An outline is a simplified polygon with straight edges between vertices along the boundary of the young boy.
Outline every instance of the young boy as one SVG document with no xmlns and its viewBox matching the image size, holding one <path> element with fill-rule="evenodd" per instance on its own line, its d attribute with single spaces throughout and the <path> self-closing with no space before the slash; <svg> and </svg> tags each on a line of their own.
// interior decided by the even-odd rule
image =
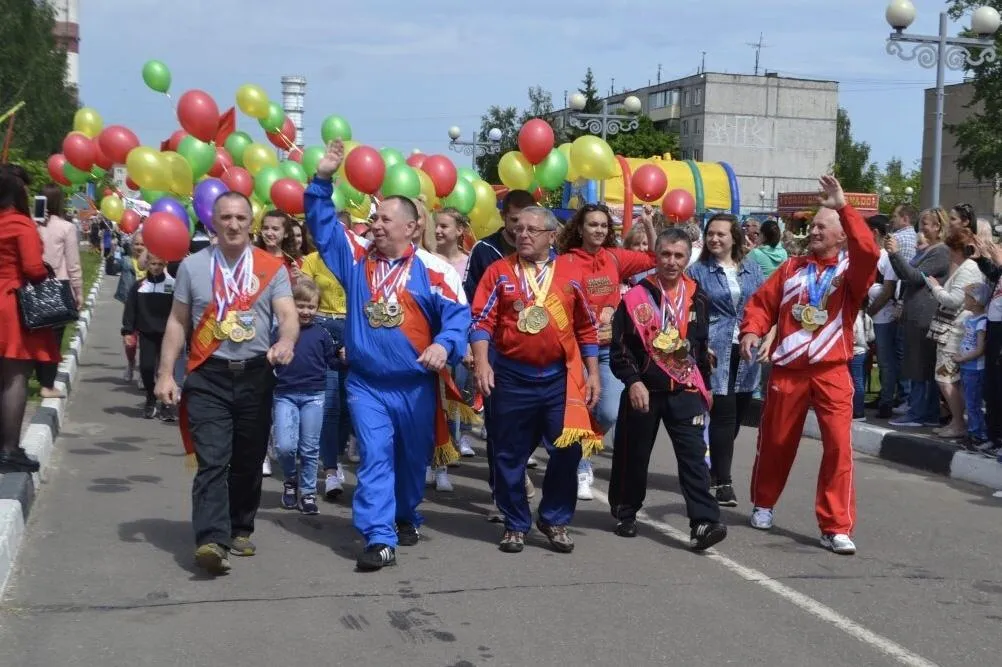
<svg viewBox="0 0 1002 667">
<path fill-rule="evenodd" d="M 969 311 L 971 315 L 964 320 L 964 329 L 957 355 L 953 358 L 959 367 L 967 417 L 967 437 L 964 444 L 969 449 L 980 449 L 988 442 L 986 421 L 983 411 L 983 388 L 984 384 L 987 319 L 985 309 L 990 293 L 989 286 L 983 282 L 967 286 L 965 293 L 964 310 Z"/>
<path fill-rule="evenodd" d="M 289 510 L 298 509 L 304 514 L 318 514 L 316 492 L 320 437 L 323 424 L 327 372 L 329 368 L 336 368 L 339 360 L 339 352 L 330 334 L 324 327 L 313 324 L 319 303 L 319 290 L 315 282 L 302 276 L 294 285 L 293 294 L 300 321 L 300 335 L 294 350 L 294 359 L 289 365 L 276 369 L 277 381 L 274 394 L 274 433 L 276 457 L 285 477 L 283 494 L 281 500 L 282 507 Z M 300 461 L 297 480 L 297 454 Z"/>
<path fill-rule="evenodd" d="M 166 270 L 166 263 L 158 257 L 149 254 L 145 278 L 135 282 L 129 292 L 123 312 L 121 334 L 127 346 L 132 335 L 138 336 L 139 368 L 146 397 L 143 415 L 147 420 L 159 416 L 165 421 L 176 421 L 175 407 L 171 406 L 158 406 L 153 392 L 155 385 L 155 373 L 159 363 L 160 348 L 173 302 L 174 280 Z"/>
</svg>

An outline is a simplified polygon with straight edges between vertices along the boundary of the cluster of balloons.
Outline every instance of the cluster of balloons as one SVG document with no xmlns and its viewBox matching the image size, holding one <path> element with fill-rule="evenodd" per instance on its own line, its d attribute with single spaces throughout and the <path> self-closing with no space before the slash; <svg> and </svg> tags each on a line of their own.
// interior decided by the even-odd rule
<svg viewBox="0 0 1002 667">
<path fill-rule="evenodd" d="M 498 165 L 499 176 L 503 184 L 512 189 L 523 189 L 532 192 L 538 188 L 553 189 L 561 187 L 565 181 L 574 181 L 580 179 L 604 179 L 617 175 L 619 168 L 611 148 L 605 140 L 592 135 L 584 135 L 572 142 L 555 147 L 555 138 L 551 126 L 543 119 L 533 119 L 526 122 L 519 131 L 518 138 L 519 151 L 511 151 L 503 154 Z"/>
<path fill-rule="evenodd" d="M 654 202 L 663 197 L 661 204 L 662 211 L 668 219 L 678 222 L 688 221 L 695 213 L 696 207 L 695 200 L 691 193 L 683 189 L 675 189 L 668 192 L 668 181 L 667 176 L 661 168 L 653 164 L 643 164 L 633 172 L 630 182 L 634 195 L 643 202 Z"/>
</svg>

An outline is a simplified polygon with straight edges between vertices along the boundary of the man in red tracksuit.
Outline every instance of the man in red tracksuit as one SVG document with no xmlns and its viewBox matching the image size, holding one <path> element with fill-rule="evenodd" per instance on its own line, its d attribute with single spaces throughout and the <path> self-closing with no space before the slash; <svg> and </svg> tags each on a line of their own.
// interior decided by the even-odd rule
<svg viewBox="0 0 1002 667">
<path fill-rule="evenodd" d="M 810 226 L 807 256 L 794 257 L 783 264 L 748 302 L 741 328 L 741 354 L 751 361 L 762 338 L 775 325 L 777 333 L 771 355 L 772 367 L 760 425 L 757 455 L 751 481 L 751 496 L 754 507 L 750 525 L 766 531 L 773 526 L 773 510 L 786 484 L 799 444 L 808 408 L 813 406 L 821 430 L 823 451 L 816 496 L 816 513 L 822 535 L 820 545 L 838 554 L 853 554 L 857 550 L 851 538 L 855 517 L 851 434 L 853 385 L 847 365 L 853 354 L 853 325 L 873 278 L 880 251 L 862 215 L 846 203 L 840 183 L 832 176 L 821 177 L 821 207 Z"/>
</svg>

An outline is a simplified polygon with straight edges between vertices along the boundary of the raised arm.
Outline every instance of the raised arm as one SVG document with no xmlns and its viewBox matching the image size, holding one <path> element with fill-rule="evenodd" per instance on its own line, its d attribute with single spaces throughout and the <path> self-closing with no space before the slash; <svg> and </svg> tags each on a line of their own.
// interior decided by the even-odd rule
<svg viewBox="0 0 1002 667">
<path fill-rule="evenodd" d="M 846 285 L 849 296 L 853 303 L 861 303 L 874 280 L 877 263 L 880 257 L 880 249 L 875 240 L 873 234 L 862 215 L 850 205 L 846 204 L 838 212 L 845 234 L 850 267 L 846 272 Z"/>
<path fill-rule="evenodd" d="M 305 191 L 304 204 L 306 215 L 306 222 L 321 258 L 342 285 L 349 285 L 347 278 L 354 266 L 364 254 L 365 249 L 344 226 L 337 218 L 337 212 L 332 199 L 333 193 L 333 184 L 332 177 L 343 160 L 343 146 L 340 141 L 334 141 L 328 147 L 327 152 L 318 165 L 316 175 Z"/>
</svg>

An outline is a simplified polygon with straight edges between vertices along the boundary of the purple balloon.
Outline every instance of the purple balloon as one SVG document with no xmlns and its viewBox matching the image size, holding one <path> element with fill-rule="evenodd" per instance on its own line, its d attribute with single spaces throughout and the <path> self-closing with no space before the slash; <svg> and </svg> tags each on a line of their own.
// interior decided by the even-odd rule
<svg viewBox="0 0 1002 667">
<path fill-rule="evenodd" d="M 193 207 L 197 217 L 211 234 L 215 231 L 212 226 L 212 212 L 215 201 L 221 195 L 229 191 L 229 187 L 219 179 L 210 178 L 202 181 L 197 184 L 193 193 Z"/>
<path fill-rule="evenodd" d="M 183 222 L 185 226 L 190 228 L 190 218 L 184 205 L 176 199 L 169 197 L 160 197 L 151 207 L 151 213 L 162 212 L 168 213 Z"/>
</svg>

